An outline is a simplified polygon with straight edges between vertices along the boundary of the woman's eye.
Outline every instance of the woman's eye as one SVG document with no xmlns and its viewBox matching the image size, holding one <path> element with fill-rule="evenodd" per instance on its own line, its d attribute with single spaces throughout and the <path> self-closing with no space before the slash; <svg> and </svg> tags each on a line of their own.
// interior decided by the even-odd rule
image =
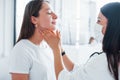
<svg viewBox="0 0 120 80">
<path fill-rule="evenodd" d="M 51 14 L 53 12 L 49 10 L 47 13 L 47 14 Z"/>
<path fill-rule="evenodd" d="M 100 22 L 101 20 L 102 19 L 98 18 L 97 22 Z"/>
<path fill-rule="evenodd" d="M 98 24 L 100 21 L 101 20 L 97 20 Z"/>
</svg>

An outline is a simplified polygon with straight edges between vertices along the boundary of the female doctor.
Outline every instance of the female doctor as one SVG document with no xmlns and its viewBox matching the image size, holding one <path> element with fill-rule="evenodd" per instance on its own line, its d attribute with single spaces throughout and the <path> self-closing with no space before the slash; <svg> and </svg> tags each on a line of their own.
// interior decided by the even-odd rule
<svg viewBox="0 0 120 80">
<path fill-rule="evenodd" d="M 77 65 L 75 64 L 71 61 L 70 60 L 62 49 L 61 47 L 60 38 L 60 33 L 58 32 L 56 32 L 56 34 L 51 31 L 44 31 L 43 34 L 45 39 L 49 45 L 52 49 L 54 53 L 55 63 L 55 68 L 56 76 L 58 80 L 120 80 L 120 3 L 118 2 L 112 2 L 114 3 L 109 3 L 103 6 L 100 10 L 100 12 L 98 16 L 98 20 L 97 23 L 102 26 L 102 32 L 104 35 L 103 41 L 102 44 L 103 53 L 102 53 L 98 55 L 93 55 L 85 65 Z M 62 64 L 62 60 L 63 61 L 65 66 L 68 71 L 65 70 Z"/>
<path fill-rule="evenodd" d="M 16 44 L 12 50 L 12 52 L 10 56 L 10 71 L 12 80 L 56 80 L 54 66 L 54 57 L 52 51 L 48 45 L 46 46 L 42 46 L 43 42 L 43 38 L 41 34 L 41 31 L 48 29 L 52 31 L 56 30 L 55 29 L 56 21 L 57 17 L 55 13 L 51 10 L 51 8 L 49 4 L 49 2 L 42 0 L 31 0 L 26 6 L 23 19 L 22 25 L 20 33 L 19 38 Z"/>
</svg>

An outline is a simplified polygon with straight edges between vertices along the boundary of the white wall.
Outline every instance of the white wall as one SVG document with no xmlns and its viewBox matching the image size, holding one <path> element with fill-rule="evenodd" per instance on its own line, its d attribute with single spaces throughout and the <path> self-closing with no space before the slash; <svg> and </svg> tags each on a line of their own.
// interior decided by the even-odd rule
<svg viewBox="0 0 120 80">
<path fill-rule="evenodd" d="M 88 43 L 89 35 L 89 13 L 90 15 L 89 8 L 89 1 L 87 0 L 81 0 L 80 5 L 80 17 L 79 28 L 80 26 L 79 33 L 80 31 L 79 36 L 79 42 L 78 40 L 79 44 L 87 44 Z"/>
<path fill-rule="evenodd" d="M 3 52 L 3 46 L 4 48 L 3 43 L 4 38 L 3 40 L 4 36 L 3 38 L 4 30 L 3 32 L 4 28 L 3 30 L 4 26 L 3 28 L 4 24 L 4 20 L 3 13 L 5 12 L 3 6 L 4 8 L 4 0 L 0 0 L 0 12 L 1 10 L 0 15 L 0 56 L 1 56 Z"/>
<path fill-rule="evenodd" d="M 3 56 L 1 57 L 6 56 L 8 55 L 10 51 L 13 46 L 13 34 L 14 30 L 13 32 L 14 22 L 14 0 L 0 0 L 0 12 L 1 10 L 0 15 L 0 57 Z"/>
</svg>

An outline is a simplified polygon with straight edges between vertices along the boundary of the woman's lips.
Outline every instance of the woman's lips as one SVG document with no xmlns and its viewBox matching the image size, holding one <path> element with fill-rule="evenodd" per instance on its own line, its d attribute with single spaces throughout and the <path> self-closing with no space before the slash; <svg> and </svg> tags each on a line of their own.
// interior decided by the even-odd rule
<svg viewBox="0 0 120 80">
<path fill-rule="evenodd" d="M 56 25 L 56 22 L 52 22 L 52 24 Z"/>
</svg>

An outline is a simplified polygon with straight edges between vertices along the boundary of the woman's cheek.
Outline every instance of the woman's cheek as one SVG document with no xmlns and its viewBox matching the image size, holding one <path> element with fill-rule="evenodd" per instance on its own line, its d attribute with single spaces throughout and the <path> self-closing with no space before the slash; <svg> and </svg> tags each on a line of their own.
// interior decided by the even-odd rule
<svg viewBox="0 0 120 80">
<path fill-rule="evenodd" d="M 102 34 L 105 34 L 106 28 L 107 27 L 103 27 L 102 30 Z"/>
<path fill-rule="evenodd" d="M 41 27 L 45 28 L 49 26 L 50 26 L 50 22 L 49 22 L 45 20 L 43 21 L 41 21 L 40 24 Z"/>
</svg>

